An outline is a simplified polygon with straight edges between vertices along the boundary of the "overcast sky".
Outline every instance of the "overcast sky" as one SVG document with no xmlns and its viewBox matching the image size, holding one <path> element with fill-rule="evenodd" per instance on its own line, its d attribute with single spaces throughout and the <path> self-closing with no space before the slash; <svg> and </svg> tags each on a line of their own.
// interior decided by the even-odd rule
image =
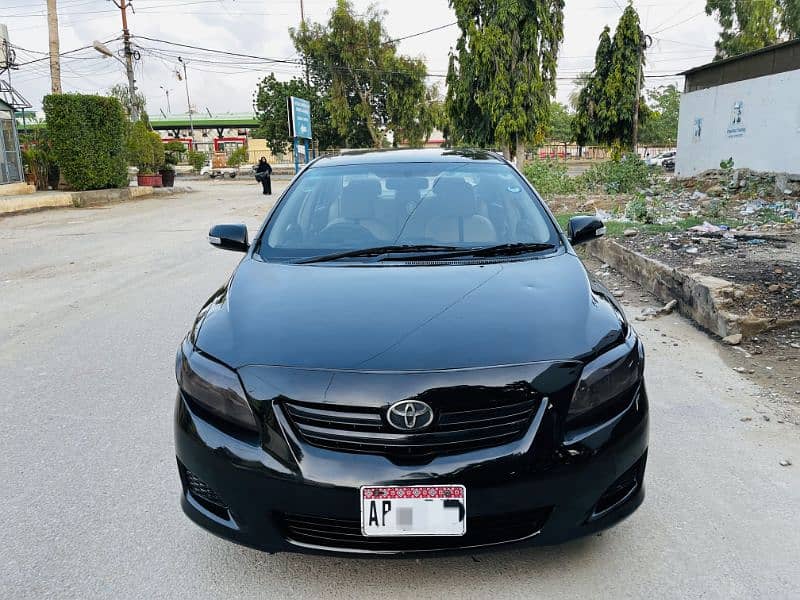
<svg viewBox="0 0 800 600">
<path fill-rule="evenodd" d="M 300 0 L 132 0 L 137 14 L 128 13 L 129 28 L 134 35 L 218 50 L 289 60 L 297 58 L 287 30 L 300 22 Z M 251 111 L 253 92 L 259 79 L 272 70 L 281 80 L 301 71 L 294 65 L 283 63 L 271 64 L 255 59 L 241 59 L 140 39 L 141 58 L 136 67 L 137 84 L 146 96 L 151 115 L 167 110 L 166 96 L 161 87 L 169 88 L 172 113 L 187 113 L 186 89 L 174 74 L 178 54 L 187 59 L 190 97 L 197 110 L 215 113 Z M 682 78 L 663 77 L 712 60 L 718 27 L 715 21 L 704 14 L 705 0 L 635 0 L 645 31 L 654 37 L 654 45 L 648 53 L 647 82 L 648 88 L 672 82 L 682 85 Z M 566 0 L 565 36 L 559 59 L 559 100 L 565 102 L 574 86 L 571 77 L 592 67 L 597 38 L 606 23 L 614 28 L 627 0 Z M 118 37 L 121 31 L 121 15 L 110 0 L 58 0 L 61 52 Z M 0 22 L 8 26 L 11 43 L 19 47 L 17 62 L 22 63 L 44 57 L 48 47 L 46 0 L 0 0 Z M 62 58 L 62 84 L 65 92 L 106 93 L 113 84 L 126 82 L 123 66 L 112 58 L 105 59 L 91 48 Z M 375 3 L 386 12 L 386 26 L 392 38 L 405 36 L 452 22 L 455 18 L 447 0 L 385 0 Z M 399 42 L 402 53 L 425 59 L 430 74 L 446 74 L 449 51 L 457 39 L 458 28 L 454 26 Z M 37 109 L 50 87 L 48 60 L 42 60 L 22 67 L 12 74 L 12 83 Z M 306 20 L 326 21 L 335 0 L 304 0 Z M 368 0 L 352 0 L 358 11 L 373 3 Z M 443 86 L 443 79 L 431 76 L 430 81 Z M 113 40 L 108 46 L 118 50 L 121 42 Z"/>
</svg>

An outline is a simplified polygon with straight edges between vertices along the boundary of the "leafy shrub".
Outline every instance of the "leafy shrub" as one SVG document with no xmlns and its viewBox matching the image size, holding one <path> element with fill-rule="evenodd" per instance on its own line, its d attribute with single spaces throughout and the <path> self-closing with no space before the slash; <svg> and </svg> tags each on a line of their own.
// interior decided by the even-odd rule
<svg viewBox="0 0 800 600">
<path fill-rule="evenodd" d="M 46 114 L 47 128 L 52 145 L 53 157 L 69 186 L 76 190 L 84 190 L 126 186 L 128 182 L 124 148 L 127 124 L 122 106 L 117 99 L 91 95 L 69 94 L 46 95 L 43 101 L 43 107 Z"/>
<path fill-rule="evenodd" d="M 201 170 L 206 163 L 208 158 L 206 153 L 192 150 L 190 150 L 187 155 L 187 159 L 189 163 L 194 169 L 197 173 Z"/>
<path fill-rule="evenodd" d="M 624 213 L 627 220 L 639 222 L 649 222 L 653 220 L 649 216 L 648 207 L 646 201 L 643 197 L 638 197 L 627 203 Z"/>
<path fill-rule="evenodd" d="M 236 168 L 245 163 L 249 161 L 249 154 L 247 150 L 244 146 L 240 146 L 240 147 L 233 151 L 227 160 L 227 166 Z"/>
<path fill-rule="evenodd" d="M 585 188 L 592 190 L 602 189 L 609 194 L 619 193 L 630 193 L 648 185 L 650 181 L 650 172 L 645 162 L 635 155 L 629 154 L 618 160 L 611 160 L 593 165 L 577 178 Z"/>
<path fill-rule="evenodd" d="M 174 166 L 178 164 L 181 156 L 186 150 L 186 146 L 181 142 L 177 140 L 172 140 L 164 145 L 165 157 L 165 164 Z"/>
<path fill-rule="evenodd" d="M 22 156 L 25 172 L 33 176 L 35 187 L 39 190 L 47 190 L 52 180 L 55 180 L 54 187 L 58 184 L 58 167 L 54 160 L 51 143 L 45 126 L 35 128 L 32 132 L 19 136 L 22 147 Z"/>
<path fill-rule="evenodd" d="M 147 126 L 142 120 L 133 124 L 129 129 L 127 141 L 127 152 L 130 163 L 138 168 L 140 175 L 154 174 L 164 163 L 165 157 L 164 144 L 158 134 L 149 130 Z"/>
<path fill-rule="evenodd" d="M 534 160 L 529 162 L 524 166 L 523 171 L 524 175 L 540 194 L 546 195 L 553 194 L 570 194 L 578 191 L 579 181 L 570 177 L 566 165 L 557 161 L 545 160 Z"/>
</svg>

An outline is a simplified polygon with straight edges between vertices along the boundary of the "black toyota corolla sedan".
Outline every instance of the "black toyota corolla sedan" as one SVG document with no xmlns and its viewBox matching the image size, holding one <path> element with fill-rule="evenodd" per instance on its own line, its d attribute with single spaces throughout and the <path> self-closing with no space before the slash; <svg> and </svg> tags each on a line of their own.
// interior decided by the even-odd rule
<svg viewBox="0 0 800 600">
<path fill-rule="evenodd" d="M 178 352 L 175 439 L 183 511 L 197 524 L 224 538 L 262 550 L 354 554 L 397 554 L 461 550 L 517 544 L 554 544 L 606 528 L 631 514 L 643 501 L 648 438 L 648 410 L 642 345 L 611 293 L 588 276 L 572 246 L 603 235 L 602 223 L 591 217 L 573 217 L 565 235 L 531 185 L 503 157 L 484 151 L 400 150 L 346 155 L 313 161 L 289 184 L 251 243 L 244 225 L 217 225 L 208 233 L 211 245 L 245 254 L 229 281 L 208 300 Z"/>
</svg>

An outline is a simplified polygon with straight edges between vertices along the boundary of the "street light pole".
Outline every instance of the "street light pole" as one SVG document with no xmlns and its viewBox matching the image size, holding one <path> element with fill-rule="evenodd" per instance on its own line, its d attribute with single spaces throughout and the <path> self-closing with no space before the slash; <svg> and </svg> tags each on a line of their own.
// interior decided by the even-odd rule
<svg viewBox="0 0 800 600">
<path fill-rule="evenodd" d="M 192 110 L 189 93 L 188 78 L 186 62 L 179 55 L 178 60 L 183 66 L 184 74 L 183 80 L 184 79 L 186 91 L 190 125 L 191 136 L 194 141 L 194 132 L 193 123 Z"/>
<path fill-rule="evenodd" d="M 123 41 L 125 60 L 125 64 L 129 87 L 129 91 L 131 107 L 131 118 L 134 122 L 139 120 L 139 112 L 136 101 L 136 91 L 133 64 L 133 54 L 131 47 L 130 35 L 127 24 L 127 16 L 126 9 L 129 7 L 125 0 L 119 0 L 119 4 L 115 3 L 120 8 L 122 20 L 123 34 Z"/>
<path fill-rule="evenodd" d="M 166 113 L 171 114 L 171 110 L 169 97 L 170 89 L 167 88 L 163 86 L 160 86 L 161 89 L 165 91 L 168 111 Z"/>
</svg>

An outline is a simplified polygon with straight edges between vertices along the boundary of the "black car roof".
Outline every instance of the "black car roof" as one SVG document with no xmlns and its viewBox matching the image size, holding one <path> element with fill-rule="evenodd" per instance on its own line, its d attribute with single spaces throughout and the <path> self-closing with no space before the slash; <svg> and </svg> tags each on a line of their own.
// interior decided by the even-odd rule
<svg viewBox="0 0 800 600">
<path fill-rule="evenodd" d="M 344 153 L 338 156 L 323 157 L 313 163 L 310 168 L 363 164 L 453 162 L 494 161 L 500 162 L 501 158 L 493 152 L 480 149 L 455 149 L 433 148 L 431 149 L 397 149 L 375 150 L 361 150 Z"/>
</svg>

